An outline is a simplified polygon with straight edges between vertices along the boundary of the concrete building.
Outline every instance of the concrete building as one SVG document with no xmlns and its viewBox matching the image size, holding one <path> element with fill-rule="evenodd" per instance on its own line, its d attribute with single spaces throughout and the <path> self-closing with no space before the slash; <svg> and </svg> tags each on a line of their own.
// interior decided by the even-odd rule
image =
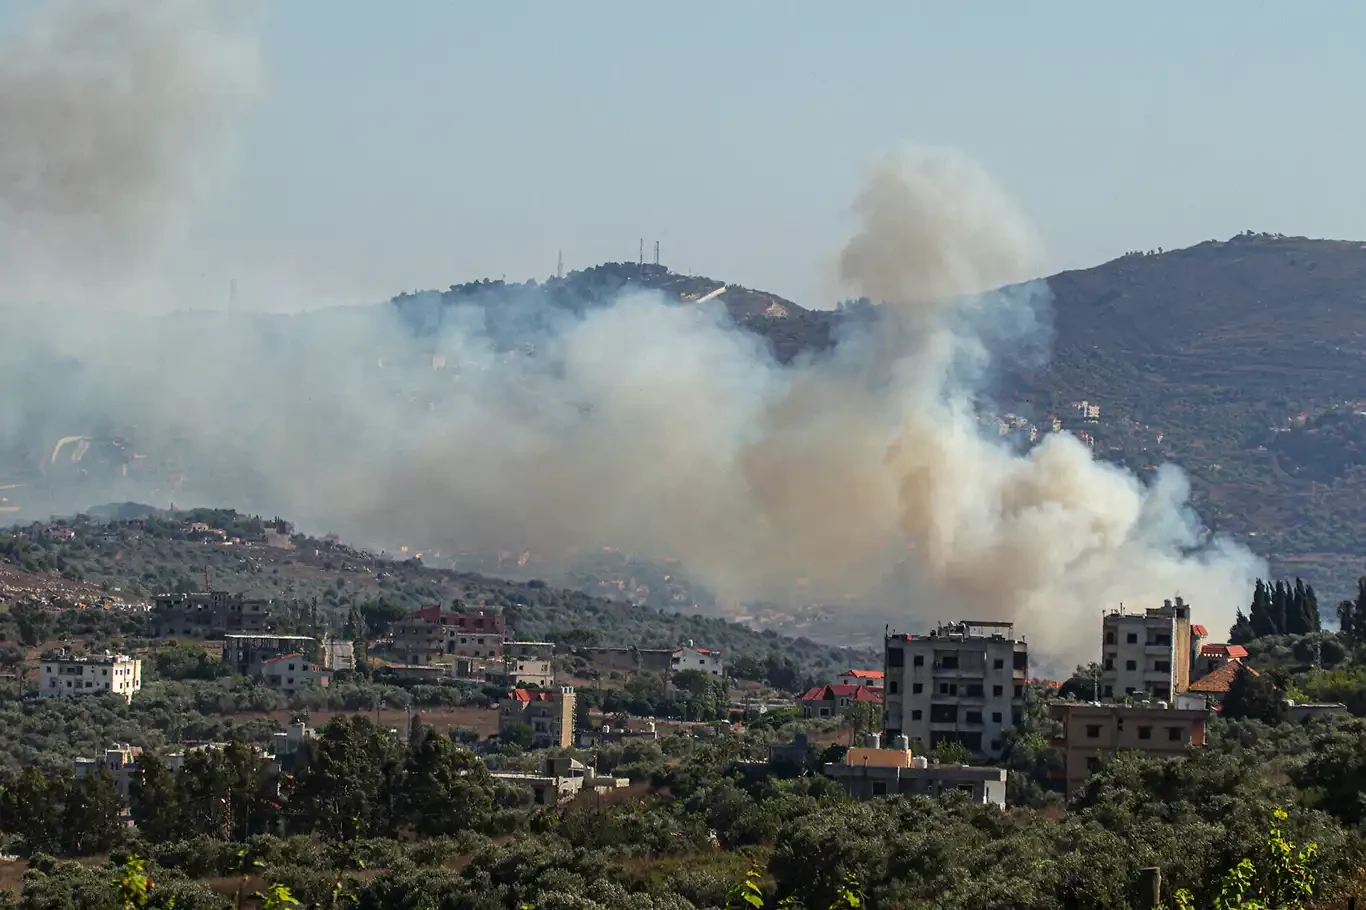
<svg viewBox="0 0 1366 910">
<path fill-rule="evenodd" d="M 667 675 L 672 667 L 673 649 L 643 649 L 631 647 L 587 647 L 579 651 L 600 670 L 613 670 L 632 674 L 649 673 Z"/>
<path fill-rule="evenodd" d="M 674 649 L 671 656 L 670 671 L 674 673 L 685 671 L 695 671 L 717 676 L 723 676 L 724 670 L 721 652 L 705 649 L 693 648 L 690 641 L 689 646 Z"/>
<path fill-rule="evenodd" d="M 287 654 L 309 653 L 314 647 L 317 640 L 312 636 L 265 634 L 233 634 L 223 635 L 222 664 L 241 676 L 260 676 L 260 666 L 264 661 Z"/>
<path fill-rule="evenodd" d="M 555 685 L 554 658 L 555 646 L 553 642 L 510 641 L 502 643 L 504 670 L 508 685 L 515 687 L 533 686 L 548 689 Z"/>
<path fill-rule="evenodd" d="M 323 668 L 334 671 L 354 671 L 356 667 L 354 641 L 327 638 L 321 645 L 320 654 Z"/>
<path fill-rule="evenodd" d="M 152 616 L 152 633 L 154 637 L 180 637 L 198 639 L 214 639 L 228 633 L 260 634 L 274 631 L 276 627 L 273 601 L 264 599 L 247 599 L 243 595 L 220 591 L 209 591 L 184 594 L 158 594 Z"/>
<path fill-rule="evenodd" d="M 505 734 L 516 724 L 525 724 L 530 727 L 533 737 L 533 748 L 572 748 L 574 739 L 576 696 L 573 687 L 561 687 L 551 691 L 533 691 L 525 689 L 515 689 L 509 692 L 500 705 L 499 728 L 500 735 Z"/>
<path fill-rule="evenodd" d="M 804 718 L 822 718 L 842 716 L 851 706 L 860 702 L 878 706 L 883 705 L 883 696 L 879 691 L 871 687 L 854 685 L 827 685 L 814 687 L 799 697 L 798 701 Z"/>
<path fill-rule="evenodd" d="M 882 748 L 877 734 L 873 734 L 865 746 L 850 748 L 842 762 L 825 764 L 824 773 L 838 782 L 850 796 L 859 799 L 899 795 L 914 795 L 937 797 L 948 792 L 963 792 L 976 804 L 1005 807 L 1007 771 L 1003 768 L 932 764 L 926 758 L 913 756 L 904 735 L 897 737 L 893 748 Z"/>
<path fill-rule="evenodd" d="M 107 652 L 101 657 L 71 657 L 64 653 L 56 659 L 41 661 L 39 692 L 41 697 L 68 697 L 114 693 L 130 703 L 133 695 L 141 689 L 141 660 Z"/>
<path fill-rule="evenodd" d="M 505 620 L 501 615 L 483 611 L 467 613 L 449 614 L 450 619 L 446 627 L 446 654 L 465 657 L 478 657 L 497 660 L 503 657 L 503 644 L 506 632 Z"/>
<path fill-rule="evenodd" d="M 944 741 L 960 743 L 977 757 L 999 758 L 1004 748 L 1005 732 L 1023 719 L 1028 669 L 1027 644 L 1015 638 L 1012 623 L 962 621 L 943 625 L 925 635 L 893 634 L 885 639 L 884 698 L 884 732 L 890 739 L 901 735 L 929 750 Z"/>
<path fill-rule="evenodd" d="M 1069 795 L 1082 787 L 1104 760 L 1120 751 L 1135 750 L 1162 757 L 1181 755 L 1190 747 L 1204 744 L 1208 711 L 1198 696 L 1178 696 L 1175 708 L 1164 702 L 1149 702 L 1130 705 L 1114 703 L 1080 702 L 1055 702 L 1050 707 L 1050 714 L 1062 723 L 1062 734 L 1052 744 L 1063 756 L 1065 782 Z"/>
<path fill-rule="evenodd" d="M 1202 644 L 1198 649 L 1191 671 L 1191 680 L 1192 684 L 1228 664 L 1246 659 L 1248 655 L 1246 648 L 1241 645 L 1222 643 Z M 1196 626 L 1192 629 L 1198 629 L 1202 627 Z"/>
<path fill-rule="evenodd" d="M 534 803 L 538 805 L 556 805 L 569 801 L 579 793 L 588 792 L 602 793 L 629 786 L 629 779 L 598 774 L 593 766 L 587 765 L 568 757 L 557 757 L 544 759 L 539 773 L 507 772 L 493 772 L 490 776 L 498 780 L 526 785 L 532 790 Z"/>
<path fill-rule="evenodd" d="M 1103 619 L 1102 669 L 1100 678 L 1101 698 L 1108 700 L 1124 695 L 1136 698 L 1169 699 L 1176 693 L 1185 692 L 1190 684 L 1192 663 L 1200 650 L 1198 637 L 1193 638 L 1189 606 L 1178 596 L 1174 602 L 1167 600 L 1162 607 L 1127 613 L 1119 610 L 1108 613 Z"/>
<path fill-rule="evenodd" d="M 501 659 L 501 645 L 505 630 L 505 621 L 501 615 L 487 611 L 447 612 L 438 604 L 417 609 L 391 625 L 390 632 L 390 649 L 397 660 L 409 665 L 426 665 L 445 662 L 445 657 L 456 656 Z"/>
<path fill-rule="evenodd" d="M 270 658 L 261 662 L 255 675 L 266 685 L 283 692 L 292 693 L 313 683 L 323 688 L 329 685 L 331 673 L 317 664 L 309 662 L 302 653 L 291 653 Z"/>
<path fill-rule="evenodd" d="M 110 775 L 116 792 L 120 799 L 127 803 L 133 782 L 137 776 L 137 760 L 142 752 L 141 748 L 122 743 L 113 743 L 100 758 L 77 758 L 73 763 L 73 773 L 76 780 L 83 780 L 87 777 L 97 775 L 102 772 Z"/>
<path fill-rule="evenodd" d="M 879 689 L 884 688 L 884 670 L 860 669 L 851 669 L 846 671 L 838 678 L 837 683 L 843 685 L 862 686 Z"/>
</svg>

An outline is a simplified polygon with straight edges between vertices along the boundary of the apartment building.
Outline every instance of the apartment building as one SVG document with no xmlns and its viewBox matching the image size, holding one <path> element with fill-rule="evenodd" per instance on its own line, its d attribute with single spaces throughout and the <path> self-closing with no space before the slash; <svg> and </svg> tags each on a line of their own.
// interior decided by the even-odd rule
<svg viewBox="0 0 1366 910">
<path fill-rule="evenodd" d="M 41 662 L 39 693 L 41 697 L 71 697 L 114 693 L 130 703 L 133 696 L 141 687 L 141 660 L 108 652 L 98 657 L 72 657 L 63 652 L 59 657 Z"/>
<path fill-rule="evenodd" d="M 885 734 L 892 739 L 901 734 L 929 749 L 944 741 L 960 743 L 978 757 L 998 758 L 1004 749 L 1005 731 L 1023 719 L 1028 671 L 1027 643 L 1015 637 L 1012 623 L 961 621 L 941 625 L 928 634 L 893 634 L 886 637 L 884 674 Z"/>
<path fill-rule="evenodd" d="M 224 634 L 223 639 L 222 664 L 241 676 L 259 676 L 264 661 L 287 654 L 309 653 L 315 647 L 316 639 L 310 636 L 264 634 Z"/>
<path fill-rule="evenodd" d="M 1108 700 L 1124 695 L 1139 698 L 1168 699 L 1187 690 L 1191 681 L 1191 669 L 1202 644 L 1202 637 L 1192 627 L 1189 606 L 1178 597 L 1164 602 L 1163 606 L 1138 612 L 1112 611 L 1103 617 L 1102 669 L 1099 682 L 1101 698 Z"/>
<path fill-rule="evenodd" d="M 431 605 L 414 611 L 391 625 L 390 651 L 406 665 L 427 665 L 446 662 L 444 657 L 455 656 L 501 659 L 501 646 L 505 631 L 505 620 L 500 614 L 484 611 L 458 613 L 443 611 L 440 605 Z"/>
<path fill-rule="evenodd" d="M 1050 714 L 1062 723 L 1063 732 L 1052 744 L 1061 752 L 1064 762 L 1064 777 L 1069 795 L 1081 788 L 1106 758 L 1125 750 L 1136 750 L 1162 757 L 1181 755 L 1190 747 L 1204 744 L 1206 723 L 1209 713 L 1200 697 L 1177 695 L 1175 707 L 1162 700 L 1132 704 L 1085 702 L 1055 702 L 1050 707 Z"/>
<path fill-rule="evenodd" d="M 507 733 L 511 727 L 519 723 L 529 725 L 533 735 L 533 748 L 572 748 L 574 739 L 576 696 L 573 687 L 561 687 L 550 691 L 533 691 L 525 689 L 515 689 L 509 692 L 500 705 L 499 728 L 500 735 Z"/>
<path fill-rule="evenodd" d="M 554 658 L 555 646 L 553 642 L 511 641 L 502 643 L 505 674 L 509 685 L 516 687 L 532 686 L 549 689 L 554 686 Z"/>
<path fill-rule="evenodd" d="M 214 639 L 228 633 L 260 634 L 274 631 L 276 627 L 273 601 L 265 599 L 247 599 L 243 595 L 220 591 L 208 591 L 183 594 L 158 594 L 152 616 L 152 633 L 154 637 L 179 637 L 199 639 Z"/>
</svg>

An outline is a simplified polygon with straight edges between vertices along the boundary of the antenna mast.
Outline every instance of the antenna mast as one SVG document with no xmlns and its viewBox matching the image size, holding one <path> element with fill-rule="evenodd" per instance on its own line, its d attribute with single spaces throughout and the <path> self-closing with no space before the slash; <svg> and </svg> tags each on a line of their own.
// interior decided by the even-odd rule
<svg viewBox="0 0 1366 910">
<path fill-rule="evenodd" d="M 639 243 L 638 266 L 643 267 L 644 261 L 644 254 L 643 237 L 639 239 Z"/>
<path fill-rule="evenodd" d="M 660 244 L 657 239 L 654 244 L 654 263 L 657 267 L 660 263 Z"/>
<path fill-rule="evenodd" d="M 556 277 L 562 279 L 564 272 L 564 264 L 562 251 L 561 249 L 558 253 Z"/>
</svg>

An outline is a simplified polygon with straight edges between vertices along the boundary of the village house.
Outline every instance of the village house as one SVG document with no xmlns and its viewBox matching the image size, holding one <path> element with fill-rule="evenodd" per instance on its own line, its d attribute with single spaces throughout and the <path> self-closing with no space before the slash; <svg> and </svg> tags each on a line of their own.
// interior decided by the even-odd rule
<svg viewBox="0 0 1366 910">
<path fill-rule="evenodd" d="M 869 686 L 851 685 L 828 685 L 812 687 L 798 699 L 804 718 L 821 718 L 842 716 L 854 703 L 865 703 L 882 706 L 883 698 L 879 691 Z"/>
<path fill-rule="evenodd" d="M 556 805 L 566 802 L 581 792 L 595 792 L 602 793 L 629 786 L 629 779 L 598 774 L 594 767 L 569 757 L 545 758 L 538 773 L 511 772 L 493 772 L 490 776 L 496 780 L 525 785 L 532 790 L 534 804 L 539 805 Z"/>
<path fill-rule="evenodd" d="M 127 802 L 138 771 L 137 760 L 143 749 L 123 743 L 113 743 L 100 758 L 77 758 L 73 763 L 73 775 L 76 780 L 82 780 L 103 772 L 109 774 L 117 794 L 121 801 Z"/>
<path fill-rule="evenodd" d="M 565 686 L 552 691 L 535 691 L 524 689 L 512 689 L 500 704 L 499 729 L 500 736 L 509 732 L 518 724 L 524 724 L 532 730 L 533 748 L 572 748 L 574 740 L 576 696 L 573 688 Z"/>
<path fill-rule="evenodd" d="M 510 641 L 502 643 L 504 666 L 504 674 L 508 685 L 516 687 L 534 686 L 541 688 L 552 688 L 555 682 L 554 665 L 555 646 L 553 642 Z"/>
<path fill-rule="evenodd" d="M 107 652 L 101 657 L 73 657 L 63 651 L 59 656 L 41 661 L 39 693 L 42 698 L 71 697 L 112 693 L 131 703 L 133 695 L 141 689 L 141 677 L 142 661 L 125 655 L 117 655 Z"/>
<path fill-rule="evenodd" d="M 1189 605 L 1179 597 L 1164 601 L 1163 606 L 1138 612 L 1113 611 L 1104 616 L 1102 623 L 1102 668 L 1099 682 L 1101 699 L 1109 700 L 1123 695 L 1141 698 L 1169 699 L 1175 694 L 1187 691 L 1192 677 L 1192 664 L 1200 652 L 1205 631 L 1202 626 L 1192 626 Z"/>
<path fill-rule="evenodd" d="M 482 610 L 470 612 L 448 612 L 438 604 L 417 609 L 391 625 L 389 649 L 405 665 L 427 665 L 445 662 L 445 657 L 456 656 L 500 659 L 502 654 L 501 646 L 505 631 L 505 619 L 499 614 Z"/>
<path fill-rule="evenodd" d="M 687 671 L 695 671 L 717 676 L 724 675 L 721 652 L 693 647 L 691 641 L 687 646 L 674 649 L 671 656 L 670 669 L 672 673 Z"/>
<path fill-rule="evenodd" d="M 862 669 L 850 669 L 841 674 L 837 681 L 841 685 L 865 686 L 881 690 L 883 688 L 884 670 Z"/>
<path fill-rule="evenodd" d="M 330 681 L 331 672 L 316 664 L 309 662 L 302 653 L 296 652 L 266 659 L 259 664 L 259 668 L 255 676 L 267 686 L 286 693 L 293 693 L 309 685 L 327 687 Z"/>
<path fill-rule="evenodd" d="M 936 764 L 923 757 L 913 756 L 905 735 L 897 736 L 891 748 L 883 748 L 879 734 L 869 734 L 864 745 L 849 749 L 843 761 L 824 765 L 824 773 L 838 782 L 849 795 L 857 799 L 899 795 L 913 795 L 936 797 L 948 792 L 964 792 L 973 803 L 1005 807 L 1007 771 L 1003 768 Z"/>
<path fill-rule="evenodd" d="M 1209 712 L 1201 697 L 1193 693 L 1177 698 L 1174 706 L 1162 701 L 1131 704 L 1088 702 L 1053 702 L 1049 713 L 1062 724 L 1062 734 L 1052 742 L 1063 758 L 1063 775 L 1069 795 L 1082 787 L 1087 779 L 1099 769 L 1103 761 L 1121 751 L 1135 750 L 1159 757 L 1170 757 L 1184 754 L 1190 747 L 1204 745 Z"/>
</svg>

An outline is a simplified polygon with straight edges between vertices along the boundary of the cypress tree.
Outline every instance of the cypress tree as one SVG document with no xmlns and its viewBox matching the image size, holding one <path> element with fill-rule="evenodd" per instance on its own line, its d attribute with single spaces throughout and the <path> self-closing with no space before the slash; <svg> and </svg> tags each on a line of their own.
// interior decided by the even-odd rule
<svg viewBox="0 0 1366 910">
<path fill-rule="evenodd" d="M 1322 624 L 1316 596 L 1313 586 L 1310 584 L 1305 586 L 1306 596 L 1305 596 L 1307 632 L 1314 633 L 1322 630 Z"/>
<path fill-rule="evenodd" d="M 1248 620 L 1252 637 L 1257 638 L 1275 634 L 1271 613 L 1271 600 L 1267 586 L 1262 579 L 1257 579 L 1252 603 L 1250 607 Z"/>
</svg>

